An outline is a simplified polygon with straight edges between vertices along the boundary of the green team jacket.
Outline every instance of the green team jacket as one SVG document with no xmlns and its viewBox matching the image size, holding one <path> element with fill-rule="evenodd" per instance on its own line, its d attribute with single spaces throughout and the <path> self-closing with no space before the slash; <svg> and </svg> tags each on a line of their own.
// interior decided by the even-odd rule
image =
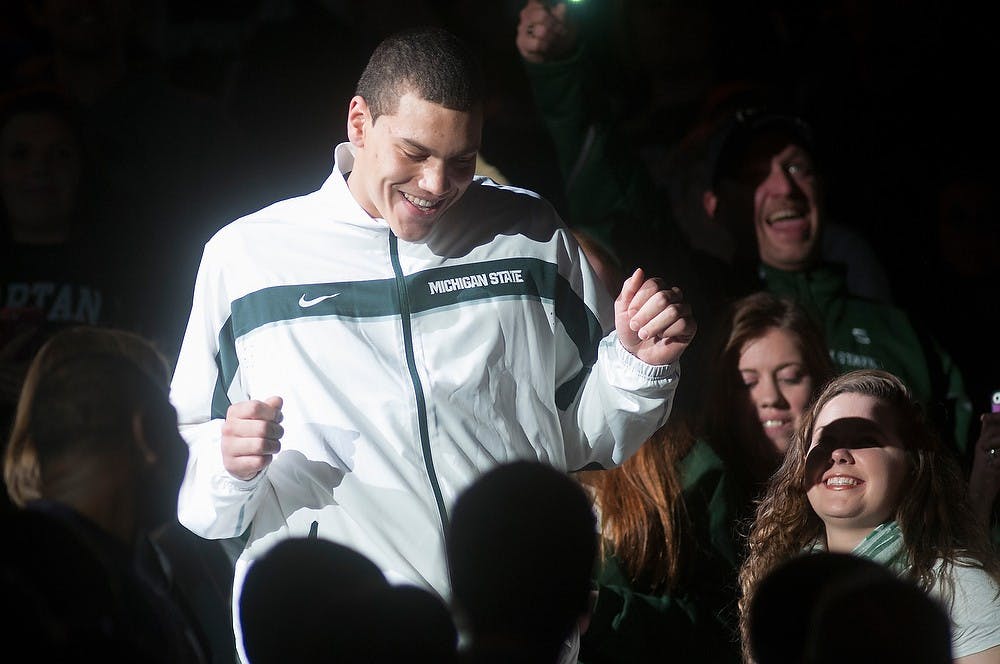
<svg viewBox="0 0 1000 664">
<path fill-rule="evenodd" d="M 838 369 L 843 372 L 863 368 L 880 368 L 899 376 L 923 405 L 929 417 L 946 437 L 953 435 L 957 447 L 964 453 L 967 444 L 972 415 L 971 403 L 966 395 L 961 374 L 947 353 L 930 336 L 921 334 L 905 312 L 893 306 L 853 296 L 848 293 L 842 272 L 831 266 L 826 265 L 799 272 L 788 272 L 761 265 L 760 274 L 765 289 L 775 294 L 792 298 L 816 320 L 821 323 L 831 357 Z"/>
<path fill-rule="evenodd" d="M 596 577 L 598 597 L 593 617 L 582 638 L 579 659 L 580 664 L 662 662 L 739 662 L 739 654 L 736 627 L 736 582 L 737 556 L 732 534 L 736 511 L 727 473 L 720 459 L 706 442 L 698 440 L 680 464 L 683 497 L 695 550 L 688 552 L 687 559 L 691 562 L 676 589 L 669 594 L 653 591 L 640 582 L 631 581 L 616 557 L 604 559 Z"/>
<path fill-rule="evenodd" d="M 565 182 L 571 225 L 585 229 L 619 253 L 627 263 L 654 265 L 655 272 L 682 286 L 706 333 L 691 346 L 690 361 L 711 361 L 702 347 L 710 329 L 719 323 L 726 301 L 762 288 L 776 294 L 790 296 L 810 312 L 824 330 L 832 359 L 840 371 L 877 367 L 893 372 L 908 384 L 944 437 L 964 457 L 968 452 L 972 410 L 959 368 L 933 338 L 921 332 L 901 309 L 848 294 L 842 271 L 826 264 L 805 272 L 789 273 L 762 266 L 758 275 L 740 275 L 709 255 L 697 255 L 673 219 L 665 196 L 655 188 L 634 148 L 618 135 L 615 118 L 607 112 L 608 100 L 601 95 L 600 83 L 588 76 L 588 51 L 582 47 L 566 60 L 541 64 L 524 63 L 538 109 L 553 140 Z"/>
</svg>

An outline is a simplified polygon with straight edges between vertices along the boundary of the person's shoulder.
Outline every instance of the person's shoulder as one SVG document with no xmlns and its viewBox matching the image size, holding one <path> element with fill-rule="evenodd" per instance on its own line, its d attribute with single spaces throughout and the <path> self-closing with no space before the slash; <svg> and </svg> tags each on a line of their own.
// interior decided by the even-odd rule
<svg viewBox="0 0 1000 664">
<path fill-rule="evenodd" d="M 724 468 L 723 461 L 708 442 L 703 439 L 697 438 L 687 453 L 681 460 L 680 467 L 684 476 L 695 478 L 708 473 L 721 472 Z"/>
<path fill-rule="evenodd" d="M 974 561 L 967 559 L 960 559 L 950 566 L 950 575 L 954 588 L 954 597 L 950 599 L 942 595 L 943 590 L 938 583 L 931 589 L 932 593 L 946 602 L 954 627 L 953 641 L 954 657 L 962 657 L 1000 645 L 1000 587 L 996 579 Z M 938 560 L 937 572 L 943 563 Z"/>
<path fill-rule="evenodd" d="M 963 591 L 967 594 L 972 593 L 988 595 L 994 597 L 994 601 L 1000 609 L 1000 596 L 996 596 L 1000 591 L 1000 583 L 984 569 L 978 561 L 967 557 L 961 557 L 951 565 L 950 572 L 957 591 Z M 935 567 L 936 571 L 944 564 L 939 560 Z"/>
<path fill-rule="evenodd" d="M 443 233 L 451 237 L 461 236 L 463 241 L 470 240 L 470 229 L 480 239 L 488 238 L 494 241 L 508 241 L 521 242 L 525 239 L 536 242 L 548 243 L 558 236 L 563 236 L 564 243 L 568 243 L 569 230 L 553 206 L 543 197 L 529 189 L 498 183 L 486 177 L 476 177 L 461 198 L 446 214 L 447 221 L 442 225 Z"/>
<path fill-rule="evenodd" d="M 224 246 L 230 243 L 242 243 L 249 237 L 256 237 L 262 234 L 271 234 L 278 238 L 285 235 L 290 227 L 306 223 L 319 212 L 317 204 L 320 192 L 312 192 L 307 194 L 291 197 L 273 202 L 257 210 L 242 215 L 220 227 L 208 240 L 208 246 Z"/>
<path fill-rule="evenodd" d="M 538 213 L 555 215 L 555 211 L 552 205 L 538 193 L 530 189 L 509 184 L 502 184 L 486 176 L 475 176 L 462 199 L 462 202 L 475 205 L 486 209 L 505 210 L 509 213 L 520 211 L 534 211 Z"/>
<path fill-rule="evenodd" d="M 852 294 L 846 293 L 843 298 L 848 307 L 855 313 L 877 317 L 893 321 L 894 323 L 912 326 L 911 316 L 905 310 L 893 304 Z"/>
<path fill-rule="evenodd" d="M 865 326 L 863 331 L 869 329 L 868 337 L 872 333 L 879 334 L 878 330 L 885 330 L 891 333 L 897 344 L 905 342 L 922 348 L 925 344 L 918 325 L 907 311 L 897 305 L 852 294 L 844 294 L 845 314 L 845 319 L 853 325 Z M 859 333 L 852 327 L 852 333 L 857 337 Z M 865 343 L 864 338 L 859 338 L 859 343 Z"/>
<path fill-rule="evenodd" d="M 79 535 L 64 515 L 39 509 L 21 509 L 4 516 L 2 523 L 3 531 L 8 543 L 0 549 L 0 566 L 8 573 L 16 573 L 24 579 L 51 588 L 75 579 L 81 583 L 90 578 L 96 579 L 102 576 L 102 566 L 92 550 Z"/>
</svg>

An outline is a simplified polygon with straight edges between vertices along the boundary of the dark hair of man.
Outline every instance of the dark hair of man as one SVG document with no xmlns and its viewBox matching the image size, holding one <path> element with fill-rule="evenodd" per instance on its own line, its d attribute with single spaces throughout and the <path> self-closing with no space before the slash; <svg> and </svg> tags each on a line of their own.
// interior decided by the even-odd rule
<svg viewBox="0 0 1000 664">
<path fill-rule="evenodd" d="M 395 113 L 400 97 L 410 91 L 422 99 L 452 110 L 467 112 L 482 102 L 484 94 L 483 76 L 478 59 L 465 43 L 448 31 L 434 26 L 405 30 L 388 37 L 379 44 L 371 56 L 358 82 L 356 94 L 364 98 L 370 110 L 372 123 L 381 115 Z"/>
</svg>

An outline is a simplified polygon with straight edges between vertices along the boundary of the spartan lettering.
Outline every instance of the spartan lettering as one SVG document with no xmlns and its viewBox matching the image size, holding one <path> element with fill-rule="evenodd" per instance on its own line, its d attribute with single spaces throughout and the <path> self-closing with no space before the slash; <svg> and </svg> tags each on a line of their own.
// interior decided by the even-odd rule
<svg viewBox="0 0 1000 664">
<path fill-rule="evenodd" d="M 100 291 L 84 287 L 80 290 L 80 297 L 75 316 L 76 321 L 87 322 L 93 324 L 98 322 L 100 314 L 102 302 L 102 296 Z"/>
<path fill-rule="evenodd" d="M 7 288 L 7 296 L 5 306 L 13 309 L 27 306 L 30 292 L 28 283 L 10 283 Z"/>
<path fill-rule="evenodd" d="M 3 306 L 14 310 L 28 307 L 44 311 L 46 320 L 57 322 L 78 322 L 96 324 L 100 321 L 102 305 L 102 295 L 99 290 L 67 284 L 57 285 L 51 282 L 22 283 L 9 283 L 6 288 L 6 297 Z"/>
</svg>

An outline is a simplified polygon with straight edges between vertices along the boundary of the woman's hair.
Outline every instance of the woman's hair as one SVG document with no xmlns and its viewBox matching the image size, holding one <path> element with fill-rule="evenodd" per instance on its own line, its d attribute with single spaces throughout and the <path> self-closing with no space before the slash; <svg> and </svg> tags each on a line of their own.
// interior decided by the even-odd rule
<svg viewBox="0 0 1000 664">
<path fill-rule="evenodd" d="M 734 405 L 744 398 L 741 394 L 743 384 L 739 372 L 740 357 L 747 344 L 762 337 L 773 329 L 784 330 L 795 337 L 804 363 L 804 370 L 811 377 L 813 386 L 820 386 L 835 374 L 822 331 L 805 311 L 792 300 L 765 292 L 757 292 L 731 303 L 725 323 L 715 337 L 715 369 L 709 372 L 708 393 L 702 426 L 710 443 L 735 473 L 741 473 L 740 482 L 745 487 L 752 487 L 758 479 L 749 476 L 748 468 L 754 467 L 750 457 L 761 452 L 744 439 L 746 434 L 740 430 L 738 418 L 733 417 Z"/>
<path fill-rule="evenodd" d="M 149 342 L 137 334 L 121 330 L 82 326 L 60 331 L 51 337 L 34 357 L 25 377 L 4 456 L 4 476 L 9 496 L 15 505 L 21 506 L 44 495 L 42 464 L 50 453 L 57 456 L 66 451 L 63 447 L 90 437 L 95 440 L 115 433 L 121 422 L 129 422 L 131 418 L 122 416 L 122 409 L 151 405 L 157 393 L 162 401 L 168 390 L 170 371 L 165 357 Z"/>
<path fill-rule="evenodd" d="M 1000 563 L 991 547 L 985 525 L 980 523 L 968 503 L 966 483 L 958 462 L 951 451 L 942 444 L 908 389 L 899 378 L 882 370 L 857 370 L 834 378 L 823 389 L 803 418 L 780 466 L 759 503 L 747 544 L 748 554 L 740 571 L 740 619 L 746 653 L 748 632 L 747 613 L 756 587 L 770 571 L 825 535 L 824 525 L 807 500 L 806 459 L 818 415 L 833 398 L 843 394 L 856 394 L 875 398 L 891 410 L 898 438 L 904 444 L 911 471 L 893 516 L 900 526 L 909 568 L 907 574 L 924 591 L 939 583 L 946 597 L 952 595 L 951 568 L 955 564 L 979 566 L 1000 582 Z M 943 561 L 940 571 L 934 572 L 937 561 Z"/>
<path fill-rule="evenodd" d="M 602 557 L 612 555 L 617 557 L 631 580 L 645 584 L 656 590 L 668 591 L 674 589 L 689 550 L 690 527 L 682 497 L 682 484 L 676 467 L 695 441 L 690 428 L 676 412 L 671 419 L 643 444 L 636 453 L 619 466 L 609 470 L 581 472 L 577 474 L 579 480 L 592 490 L 601 519 L 602 543 Z"/>
</svg>

